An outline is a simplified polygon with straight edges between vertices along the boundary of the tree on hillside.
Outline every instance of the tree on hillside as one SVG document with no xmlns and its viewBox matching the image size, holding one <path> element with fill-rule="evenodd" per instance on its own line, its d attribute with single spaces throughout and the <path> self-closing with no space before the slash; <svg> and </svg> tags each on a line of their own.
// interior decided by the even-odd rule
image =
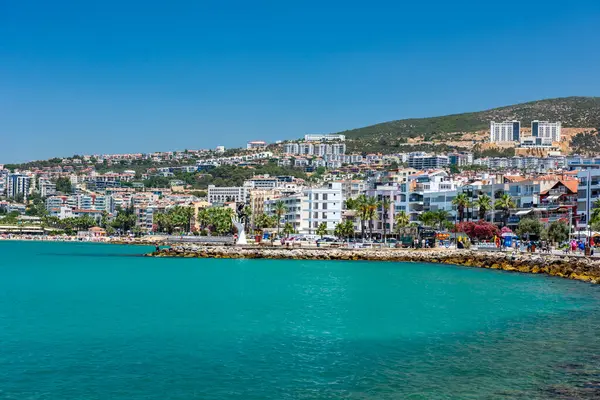
<svg viewBox="0 0 600 400">
<path fill-rule="evenodd" d="M 70 178 L 66 177 L 59 177 L 56 181 L 55 186 L 56 184 L 56 190 L 61 193 L 68 194 L 72 193 L 72 186 Z"/>
</svg>

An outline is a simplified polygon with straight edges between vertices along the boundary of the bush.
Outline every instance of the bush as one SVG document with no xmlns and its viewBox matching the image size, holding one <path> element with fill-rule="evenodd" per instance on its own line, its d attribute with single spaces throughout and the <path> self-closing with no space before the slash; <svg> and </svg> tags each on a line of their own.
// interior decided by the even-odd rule
<svg viewBox="0 0 600 400">
<path fill-rule="evenodd" d="M 463 222 L 456 225 L 455 230 L 457 232 L 463 232 L 472 240 L 476 239 L 479 240 L 489 240 L 496 236 L 500 235 L 500 231 L 497 226 L 491 223 L 484 221 L 480 221 L 474 222 L 468 221 L 470 222 Z"/>
</svg>

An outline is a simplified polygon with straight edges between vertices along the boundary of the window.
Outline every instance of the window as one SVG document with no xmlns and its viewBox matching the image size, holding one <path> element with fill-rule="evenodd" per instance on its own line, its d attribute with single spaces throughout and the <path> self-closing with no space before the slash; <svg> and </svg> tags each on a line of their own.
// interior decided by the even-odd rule
<svg viewBox="0 0 600 400">
<path fill-rule="evenodd" d="M 314 212 L 313 214 L 313 218 L 316 219 L 318 219 L 318 212 Z"/>
<path fill-rule="evenodd" d="M 319 200 L 319 196 L 318 193 L 315 193 L 314 196 L 314 200 Z"/>
<path fill-rule="evenodd" d="M 325 219 L 327 219 L 327 213 L 325 212 L 322 213 L 322 218 Z"/>
<path fill-rule="evenodd" d="M 327 194 L 323 194 L 322 198 L 324 201 L 328 200 L 328 195 Z"/>
<path fill-rule="evenodd" d="M 325 210 L 327 209 L 327 203 L 323 203 L 322 206 L 323 206 L 322 209 Z"/>
</svg>

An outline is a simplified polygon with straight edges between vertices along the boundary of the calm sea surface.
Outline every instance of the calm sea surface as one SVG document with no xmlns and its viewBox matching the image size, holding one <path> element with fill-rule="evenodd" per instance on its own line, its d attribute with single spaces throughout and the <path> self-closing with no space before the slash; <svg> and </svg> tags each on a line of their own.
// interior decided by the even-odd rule
<svg viewBox="0 0 600 400">
<path fill-rule="evenodd" d="M 600 286 L 548 277 L 430 264 L 264 260 L 153 259 L 136 256 L 152 248 L 92 244 L 0 242 L 0 399 L 340 399 L 600 399 Z"/>
</svg>

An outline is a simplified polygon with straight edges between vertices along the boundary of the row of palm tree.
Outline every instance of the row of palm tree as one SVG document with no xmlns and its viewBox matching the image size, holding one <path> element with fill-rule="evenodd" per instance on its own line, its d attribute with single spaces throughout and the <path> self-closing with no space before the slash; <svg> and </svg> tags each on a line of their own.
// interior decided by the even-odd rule
<svg viewBox="0 0 600 400">
<path fill-rule="evenodd" d="M 369 235 L 372 238 L 373 223 L 378 217 L 377 211 L 383 204 L 375 197 L 367 196 L 363 194 L 354 199 L 347 199 L 345 208 L 355 210 L 360 221 L 361 226 L 361 237 L 365 237 L 366 224 L 368 223 Z M 388 198 L 387 208 L 389 208 L 389 200 Z M 388 213 L 385 209 L 383 213 Z"/>
<path fill-rule="evenodd" d="M 506 227 L 511 209 L 515 207 L 515 203 L 510 195 L 506 193 L 501 194 L 493 204 L 490 196 L 483 194 L 473 201 L 470 198 L 466 193 L 460 193 L 451 201 L 457 208 L 459 222 L 463 222 L 465 219 L 465 212 L 471 207 L 478 208 L 478 215 L 479 219 L 484 220 L 488 212 L 494 209 L 503 211 L 503 222 Z"/>
</svg>

